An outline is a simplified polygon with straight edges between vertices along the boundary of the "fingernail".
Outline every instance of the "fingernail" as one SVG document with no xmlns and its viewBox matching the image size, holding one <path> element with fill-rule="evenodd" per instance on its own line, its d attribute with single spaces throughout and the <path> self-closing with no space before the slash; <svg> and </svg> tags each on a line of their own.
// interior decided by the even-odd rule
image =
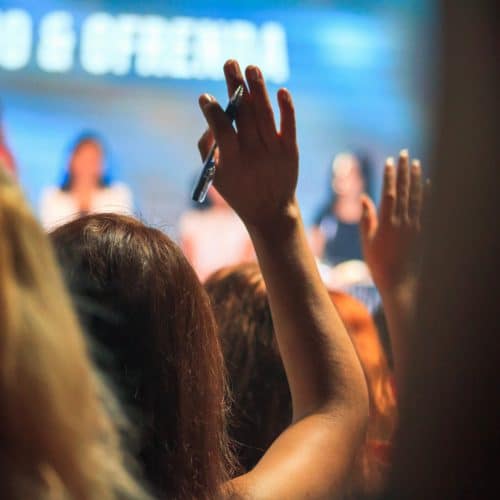
<svg viewBox="0 0 500 500">
<path fill-rule="evenodd" d="M 235 60 L 228 60 L 225 65 L 226 72 L 229 76 L 234 77 L 236 76 L 236 66 L 237 64 Z"/>
<path fill-rule="evenodd" d="M 254 82 L 260 79 L 261 75 L 259 68 L 258 68 L 255 66 L 249 66 L 247 69 L 247 73 L 249 80 L 254 81 Z"/>
<path fill-rule="evenodd" d="M 412 168 L 415 169 L 419 169 L 421 168 L 421 164 L 419 159 L 413 159 L 412 162 Z"/>
<path fill-rule="evenodd" d="M 199 102 L 201 107 L 203 107 L 209 103 L 215 101 L 214 97 L 208 94 L 204 94 L 200 96 Z"/>
<path fill-rule="evenodd" d="M 393 157 L 391 156 L 392 157 L 388 157 L 386 161 L 386 166 L 391 166 L 391 167 L 395 165 L 395 162 Z"/>
<path fill-rule="evenodd" d="M 408 149 L 402 149 L 400 152 L 400 156 L 403 157 L 407 157 L 409 156 L 409 152 Z"/>
<path fill-rule="evenodd" d="M 288 90 L 285 88 L 281 88 L 279 91 L 279 95 L 281 98 L 282 99 L 287 102 L 290 102 L 290 96 Z"/>
</svg>

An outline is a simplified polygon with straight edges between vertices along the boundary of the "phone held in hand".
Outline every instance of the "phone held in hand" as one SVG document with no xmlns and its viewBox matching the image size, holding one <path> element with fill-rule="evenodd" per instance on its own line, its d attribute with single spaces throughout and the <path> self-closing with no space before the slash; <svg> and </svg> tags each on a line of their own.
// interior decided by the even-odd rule
<svg viewBox="0 0 500 500">
<path fill-rule="evenodd" d="M 192 196 L 192 200 L 201 203 L 205 200 L 209 188 L 213 181 L 215 174 L 215 168 L 214 154 L 217 146 L 218 145 L 214 142 L 203 164 L 202 170 L 193 190 Z M 236 115 L 237 109 L 243 95 L 244 89 L 243 85 L 239 85 L 231 97 L 225 111 L 226 115 L 230 118 L 231 122 L 234 122 Z"/>
</svg>

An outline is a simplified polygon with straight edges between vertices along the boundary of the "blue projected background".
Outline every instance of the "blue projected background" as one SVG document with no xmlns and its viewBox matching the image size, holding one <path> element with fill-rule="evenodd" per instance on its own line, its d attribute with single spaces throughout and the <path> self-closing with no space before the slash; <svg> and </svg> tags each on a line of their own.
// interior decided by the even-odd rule
<svg viewBox="0 0 500 500">
<path fill-rule="evenodd" d="M 431 0 L 306 2 L 247 1 L 240 7 L 238 2 L 187 2 L 90 0 L 86 1 L 0 0 L 0 98 L 3 104 L 5 135 L 18 164 L 20 180 L 35 208 L 43 188 L 59 183 L 67 145 L 83 129 L 93 129 L 104 135 L 111 150 L 117 178 L 127 183 L 133 190 L 137 211 L 146 221 L 166 227 L 175 236 L 178 217 L 188 207 L 191 184 L 200 166 L 196 143 L 206 125 L 196 103 L 200 93 L 209 92 L 225 103 L 226 95 L 221 66 L 226 58 L 238 58 L 243 64 L 258 63 L 263 70 L 273 94 L 281 85 L 291 89 L 297 111 L 301 167 L 299 194 L 307 223 L 326 197 L 329 165 L 334 155 L 345 150 L 362 151 L 370 156 L 380 171 L 384 157 L 406 147 L 425 161 L 429 147 L 431 100 L 434 9 Z"/>
</svg>

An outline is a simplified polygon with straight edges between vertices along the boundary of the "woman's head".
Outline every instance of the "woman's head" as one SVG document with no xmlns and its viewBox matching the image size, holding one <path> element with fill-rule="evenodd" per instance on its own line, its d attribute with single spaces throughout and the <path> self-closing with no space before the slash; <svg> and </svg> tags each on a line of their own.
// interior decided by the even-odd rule
<svg viewBox="0 0 500 500">
<path fill-rule="evenodd" d="M 131 218 L 112 214 L 103 214 L 83 218 L 61 227 L 52 233 L 52 240 L 76 300 L 81 319 L 104 354 L 98 362 L 110 374 L 124 401 L 137 416 L 142 436 L 138 452 L 148 477 L 158 491 L 172 498 L 204 498 L 214 494 L 224 478 L 229 458 L 226 451 L 224 411 L 225 395 L 223 360 L 209 301 L 194 272 L 177 246 L 163 233 Z"/>
<path fill-rule="evenodd" d="M 341 153 L 336 156 L 332 163 L 332 191 L 339 197 L 356 197 L 361 195 L 365 189 L 365 182 L 363 177 L 360 163 L 355 155 L 348 153 Z"/>
<path fill-rule="evenodd" d="M 329 191 L 330 195 L 330 203 L 332 207 L 339 201 L 357 201 L 363 193 L 371 193 L 373 186 L 372 187 L 373 169 L 369 157 L 363 154 L 357 154 L 345 152 L 335 156 L 332 162 L 329 174 L 330 178 L 330 187 Z"/>
<path fill-rule="evenodd" d="M 109 173 L 106 164 L 106 153 L 103 141 L 97 134 L 90 132 L 86 132 L 79 135 L 73 142 L 69 150 L 69 156 L 62 184 L 62 190 L 71 190 L 77 184 L 93 187 L 106 186 L 109 184 Z"/>
<path fill-rule="evenodd" d="M 58 495 L 64 491 L 72 498 L 114 498 L 121 493 L 135 499 L 141 495 L 139 489 L 123 468 L 116 433 L 99 401 L 105 394 L 91 367 L 80 330 L 58 271 L 50 244 L 29 210 L 19 190 L 0 167 L 0 479 L 4 498 L 63 498 Z"/>
<path fill-rule="evenodd" d="M 233 398 L 230 435 L 236 446 L 239 460 L 245 470 L 252 469 L 269 446 L 290 423 L 292 415 L 291 399 L 287 381 L 276 340 L 265 285 L 260 270 L 256 264 L 250 263 L 222 269 L 211 275 L 205 283 L 205 287 L 210 297 L 218 325 Z"/>
</svg>

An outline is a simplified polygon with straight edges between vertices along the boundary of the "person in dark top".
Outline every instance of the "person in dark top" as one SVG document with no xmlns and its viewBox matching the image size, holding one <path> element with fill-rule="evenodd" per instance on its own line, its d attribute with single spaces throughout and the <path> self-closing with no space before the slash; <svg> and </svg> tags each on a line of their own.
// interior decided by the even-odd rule
<svg viewBox="0 0 500 500">
<path fill-rule="evenodd" d="M 362 212 L 360 197 L 362 193 L 369 190 L 370 186 L 371 168 L 367 160 L 350 153 L 340 153 L 333 159 L 331 170 L 331 190 L 330 199 L 318 212 L 314 220 L 311 235 L 312 244 L 316 256 L 333 265 L 346 261 L 354 259 L 362 260 L 362 255 L 359 231 L 359 223 Z"/>
</svg>

